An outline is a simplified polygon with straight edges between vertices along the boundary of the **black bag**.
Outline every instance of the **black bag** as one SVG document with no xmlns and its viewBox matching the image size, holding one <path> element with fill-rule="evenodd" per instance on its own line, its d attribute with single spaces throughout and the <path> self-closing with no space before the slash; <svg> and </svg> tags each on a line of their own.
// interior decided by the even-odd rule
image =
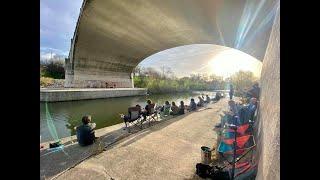
<svg viewBox="0 0 320 180">
<path fill-rule="evenodd" d="M 49 148 L 54 148 L 58 147 L 62 145 L 60 141 L 54 143 L 50 143 L 49 145 Z"/>
<path fill-rule="evenodd" d="M 208 165 L 200 163 L 199 162 L 196 166 L 196 173 L 199 177 L 203 178 L 207 178 L 215 180 L 230 180 L 228 171 L 223 171 L 223 169 L 217 166 L 212 167 Z"/>
<path fill-rule="evenodd" d="M 212 170 L 214 169 L 208 165 L 200 163 L 197 163 L 196 166 L 196 173 L 199 177 L 204 178 L 209 178 Z"/>
</svg>

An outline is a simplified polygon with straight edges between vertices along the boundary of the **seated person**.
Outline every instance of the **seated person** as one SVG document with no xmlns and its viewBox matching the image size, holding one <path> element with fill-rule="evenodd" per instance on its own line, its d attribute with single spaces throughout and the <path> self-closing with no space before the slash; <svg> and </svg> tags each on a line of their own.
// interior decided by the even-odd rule
<svg viewBox="0 0 320 180">
<path fill-rule="evenodd" d="M 195 111 L 197 108 L 197 106 L 194 99 L 192 97 L 189 107 L 188 105 L 188 110 L 191 111 Z"/>
<path fill-rule="evenodd" d="M 161 108 L 162 115 L 166 115 L 164 116 L 170 115 L 170 110 L 171 106 L 169 102 L 170 101 L 165 101 L 165 105 Z"/>
<path fill-rule="evenodd" d="M 238 112 L 239 110 L 237 105 L 235 101 L 234 100 L 230 100 L 228 101 L 229 109 L 229 114 L 233 116 L 238 116 L 239 115 Z"/>
<path fill-rule="evenodd" d="M 211 100 L 209 96 L 207 94 L 206 97 L 205 103 L 210 103 Z"/>
<path fill-rule="evenodd" d="M 87 115 L 88 116 L 83 116 L 82 121 L 83 124 L 77 127 L 76 128 L 77 139 L 80 146 L 85 146 L 90 145 L 94 143 L 96 139 L 94 130 L 93 130 L 96 126 L 96 124 L 95 123 L 91 123 L 91 116 Z"/>
<path fill-rule="evenodd" d="M 246 105 L 240 108 L 239 111 L 239 117 L 241 121 L 240 123 L 243 124 L 247 123 L 251 121 L 253 121 L 255 112 L 257 107 L 257 99 L 255 98 L 251 98 L 250 101 L 249 105 Z"/>
<path fill-rule="evenodd" d="M 141 107 L 138 103 L 135 107 L 129 107 L 128 110 L 128 115 L 125 115 L 121 114 L 121 118 L 123 118 L 125 122 L 127 122 L 131 120 L 131 112 L 133 111 L 137 111 L 140 116 L 141 112 Z"/>
<path fill-rule="evenodd" d="M 248 90 L 246 95 L 248 99 L 254 98 L 259 99 L 260 92 L 260 88 L 258 83 L 255 83 L 250 90 Z"/>
<path fill-rule="evenodd" d="M 204 102 L 203 98 L 199 96 L 199 98 L 198 96 L 199 101 L 197 105 L 197 106 L 202 107 L 204 106 Z"/>
<path fill-rule="evenodd" d="M 176 106 L 175 102 L 172 102 L 172 104 L 171 108 L 172 112 L 170 112 L 170 115 L 178 115 L 179 111 L 179 107 L 177 106 Z"/>
<path fill-rule="evenodd" d="M 219 92 L 218 91 L 215 95 L 214 101 L 219 101 L 221 98 L 221 93 Z"/>
<path fill-rule="evenodd" d="M 179 112 L 178 114 L 181 115 L 185 113 L 184 110 L 185 110 L 185 106 L 183 101 L 180 101 Z"/>
<path fill-rule="evenodd" d="M 147 101 L 147 105 L 145 107 L 144 112 L 143 110 L 141 114 L 143 115 L 144 120 L 146 120 L 146 117 L 152 114 L 152 112 L 153 114 L 152 109 L 154 110 L 155 106 L 154 102 L 153 104 L 152 102 L 149 98 Z"/>
</svg>

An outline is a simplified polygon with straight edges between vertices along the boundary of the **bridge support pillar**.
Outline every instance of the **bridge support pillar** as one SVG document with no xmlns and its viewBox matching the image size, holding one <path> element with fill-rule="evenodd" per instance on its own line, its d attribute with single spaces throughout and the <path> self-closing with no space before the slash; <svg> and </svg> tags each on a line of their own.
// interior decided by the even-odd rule
<svg viewBox="0 0 320 180">
<path fill-rule="evenodd" d="M 258 132 L 258 155 L 259 161 L 257 179 L 262 180 L 267 179 L 280 180 L 280 10 L 278 9 L 269 41 L 265 56 L 263 61 L 263 65 L 261 74 L 260 87 L 261 87 L 260 104 L 259 118 L 258 123 L 259 123 Z"/>
</svg>

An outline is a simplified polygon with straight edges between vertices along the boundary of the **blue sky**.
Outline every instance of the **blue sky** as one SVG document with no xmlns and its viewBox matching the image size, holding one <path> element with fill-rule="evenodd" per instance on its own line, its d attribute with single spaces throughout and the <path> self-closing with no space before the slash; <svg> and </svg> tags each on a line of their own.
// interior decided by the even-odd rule
<svg viewBox="0 0 320 180">
<path fill-rule="evenodd" d="M 40 0 L 40 59 L 46 59 L 50 58 L 52 52 L 52 56 L 59 55 L 68 56 L 70 45 L 71 39 L 73 35 L 80 9 L 83 0 Z"/>
</svg>

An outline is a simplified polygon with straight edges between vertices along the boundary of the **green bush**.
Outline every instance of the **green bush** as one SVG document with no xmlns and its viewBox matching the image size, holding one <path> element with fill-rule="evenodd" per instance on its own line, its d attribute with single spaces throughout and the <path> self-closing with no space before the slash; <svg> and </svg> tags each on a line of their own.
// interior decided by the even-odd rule
<svg viewBox="0 0 320 180">
<path fill-rule="evenodd" d="M 50 61 L 49 63 L 42 65 L 40 75 L 43 77 L 50 77 L 56 79 L 63 79 L 65 78 L 65 74 L 64 63 L 61 61 Z"/>
</svg>

